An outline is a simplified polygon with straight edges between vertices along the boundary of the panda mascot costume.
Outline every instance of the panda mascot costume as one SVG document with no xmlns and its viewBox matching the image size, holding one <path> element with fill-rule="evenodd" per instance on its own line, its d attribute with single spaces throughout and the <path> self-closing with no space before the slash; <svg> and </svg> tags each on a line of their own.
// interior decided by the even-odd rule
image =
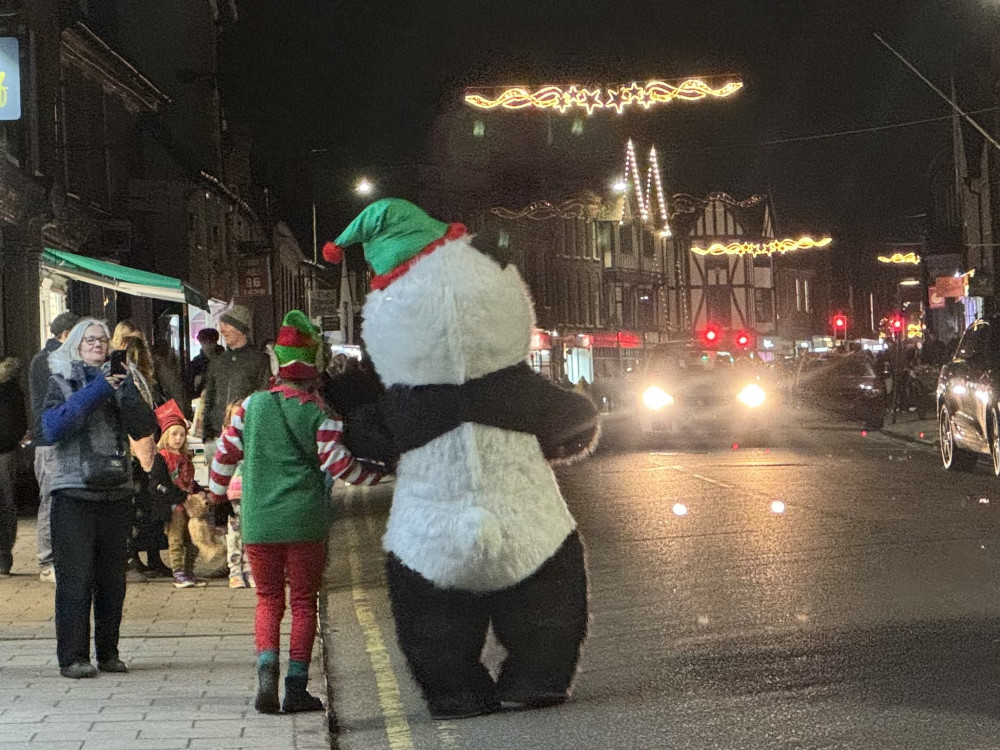
<svg viewBox="0 0 1000 750">
<path fill-rule="evenodd" d="M 376 275 L 363 308 L 362 340 L 385 390 L 379 401 L 347 416 L 345 442 L 355 455 L 395 465 L 396 483 L 383 545 L 387 553 L 388 589 L 399 645 L 435 719 L 464 718 L 500 710 L 546 707 L 567 700 L 587 627 L 587 588 L 583 546 L 549 463 L 586 456 L 597 445 L 598 413 L 588 398 L 549 383 L 526 365 L 535 320 L 530 296 L 516 268 L 497 256 L 497 246 L 480 248 L 462 224 L 442 224 L 408 201 L 390 198 L 371 203 L 323 253 L 326 261 L 341 262 L 345 246 L 362 242 L 366 260 Z M 496 682 L 480 660 L 489 626 L 507 653 Z"/>
</svg>

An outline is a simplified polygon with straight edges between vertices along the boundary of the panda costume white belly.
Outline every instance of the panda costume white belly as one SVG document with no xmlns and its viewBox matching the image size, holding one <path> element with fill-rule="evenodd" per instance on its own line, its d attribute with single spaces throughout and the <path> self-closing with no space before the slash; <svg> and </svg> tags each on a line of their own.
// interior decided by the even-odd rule
<svg viewBox="0 0 1000 750">
<path fill-rule="evenodd" d="M 585 455 L 596 440 L 596 411 L 587 400 L 542 380 L 525 366 L 535 320 L 530 296 L 514 265 L 505 266 L 474 247 L 461 225 L 452 225 L 434 241 L 375 284 L 363 307 L 362 339 L 387 393 L 380 404 L 401 452 L 384 544 L 390 597 L 399 643 L 434 719 L 469 717 L 506 707 L 523 708 L 557 704 L 567 699 L 587 626 L 587 591 L 583 547 L 548 460 Z M 369 242 L 389 229 L 406 238 L 407 220 L 392 221 L 396 210 L 432 220 L 411 204 L 388 198 L 344 231 L 352 241 Z M 496 683 L 478 660 L 489 625 L 509 653 Z M 582 443 L 559 433 L 578 416 L 584 425 Z M 410 439 L 436 420 L 428 434 Z"/>
</svg>

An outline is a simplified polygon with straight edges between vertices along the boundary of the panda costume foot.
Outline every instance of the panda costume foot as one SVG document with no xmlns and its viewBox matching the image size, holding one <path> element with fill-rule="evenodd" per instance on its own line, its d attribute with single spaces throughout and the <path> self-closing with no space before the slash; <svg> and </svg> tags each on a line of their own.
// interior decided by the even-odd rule
<svg viewBox="0 0 1000 750">
<path fill-rule="evenodd" d="M 506 711 L 517 711 L 551 707 L 560 705 L 566 702 L 569 697 L 565 692 L 539 692 L 531 694 L 518 694 L 502 695 L 500 702 L 501 708 Z"/>
<path fill-rule="evenodd" d="M 471 700 L 467 697 L 452 697 L 448 698 L 428 699 L 428 707 L 431 718 L 435 720 L 457 720 L 490 714 L 499 711 L 502 707 L 500 702 L 492 699 L 479 699 Z"/>
</svg>

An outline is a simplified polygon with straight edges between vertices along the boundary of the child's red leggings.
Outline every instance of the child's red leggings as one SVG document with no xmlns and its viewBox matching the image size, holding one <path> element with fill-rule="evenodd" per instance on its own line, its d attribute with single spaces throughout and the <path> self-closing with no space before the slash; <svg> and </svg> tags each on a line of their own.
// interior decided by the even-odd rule
<svg viewBox="0 0 1000 750">
<path fill-rule="evenodd" d="M 292 618 L 289 655 L 291 660 L 310 662 L 317 628 L 317 600 L 325 565 L 325 544 L 321 542 L 296 542 L 292 543 L 245 544 L 245 548 L 256 584 L 257 603 L 255 621 L 256 651 L 280 650 L 280 627 L 285 609 L 285 584 L 287 580 L 290 591 Z"/>
</svg>

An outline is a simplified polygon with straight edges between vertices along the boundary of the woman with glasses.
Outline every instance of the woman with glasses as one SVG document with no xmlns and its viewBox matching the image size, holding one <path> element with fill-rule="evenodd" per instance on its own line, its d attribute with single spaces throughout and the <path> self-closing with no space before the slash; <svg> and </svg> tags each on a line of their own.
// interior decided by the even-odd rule
<svg viewBox="0 0 1000 750">
<path fill-rule="evenodd" d="M 46 441 L 54 447 L 51 521 L 54 563 L 56 575 L 55 616 L 59 673 L 68 678 L 95 677 L 98 671 L 127 672 L 127 666 L 119 659 L 118 642 L 125 590 L 125 566 L 135 487 L 132 477 L 128 438 L 141 439 L 155 432 L 155 417 L 128 375 L 112 374 L 109 366 L 110 334 L 105 322 L 88 317 L 75 325 L 65 342 L 49 356 L 50 377 L 42 415 L 42 427 Z M 92 610 L 97 669 L 90 662 L 90 625 Z"/>
</svg>

